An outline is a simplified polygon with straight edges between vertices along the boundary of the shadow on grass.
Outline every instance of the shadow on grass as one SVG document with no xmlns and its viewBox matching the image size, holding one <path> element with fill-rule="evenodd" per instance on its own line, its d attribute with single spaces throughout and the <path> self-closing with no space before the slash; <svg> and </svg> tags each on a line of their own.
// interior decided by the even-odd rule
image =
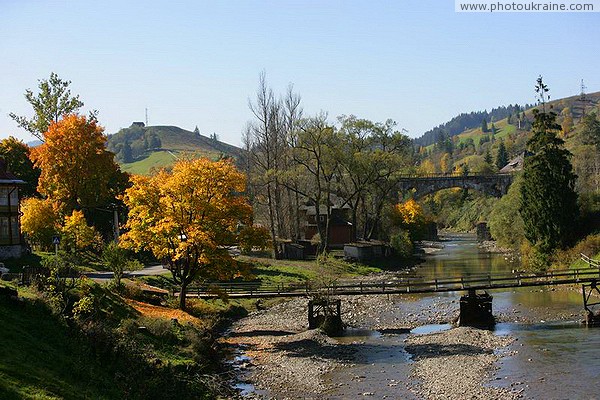
<svg viewBox="0 0 600 400">
<path fill-rule="evenodd" d="M 253 274 L 257 276 L 270 277 L 280 277 L 288 279 L 296 279 L 300 281 L 303 281 L 307 279 L 306 275 L 294 272 L 288 271 L 283 271 L 279 269 L 272 269 L 267 266 L 258 266 L 253 269 Z"/>
</svg>

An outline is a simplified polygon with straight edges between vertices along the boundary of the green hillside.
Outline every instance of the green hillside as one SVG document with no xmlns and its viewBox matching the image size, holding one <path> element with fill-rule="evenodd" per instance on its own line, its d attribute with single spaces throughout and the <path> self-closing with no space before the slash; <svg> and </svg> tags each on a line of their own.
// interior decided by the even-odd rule
<svg viewBox="0 0 600 400">
<path fill-rule="evenodd" d="M 237 147 L 220 141 L 216 138 L 209 138 L 197 132 L 188 131 L 174 126 L 143 126 L 143 124 L 136 123 L 129 127 L 122 129 L 108 138 L 108 149 L 116 154 L 117 160 L 124 171 L 136 174 L 148 174 L 154 168 L 159 168 L 169 166 L 179 157 L 187 155 L 195 157 L 205 157 L 216 159 L 224 156 L 238 159 L 242 151 Z"/>
<path fill-rule="evenodd" d="M 454 165 L 465 163 L 474 159 L 473 155 L 483 156 L 488 149 L 494 157 L 499 144 L 502 140 L 508 148 L 510 158 L 525 150 L 525 145 L 533 119 L 533 108 L 524 111 L 525 118 L 521 120 L 520 127 L 516 117 L 512 117 L 511 123 L 508 122 L 508 118 L 488 122 L 489 132 L 484 133 L 480 127 L 465 130 L 457 135 L 448 138 L 452 143 L 453 150 L 452 155 Z M 582 102 L 579 95 L 552 101 L 547 104 L 558 116 L 557 120 L 559 124 L 567 123 L 569 117 L 572 121 L 564 138 L 569 149 L 577 145 L 575 138 L 578 133 L 584 106 L 586 114 L 594 111 L 600 114 L 600 91 L 586 95 L 587 102 Z M 432 144 L 424 147 L 421 151 L 435 158 L 436 149 L 440 144 Z M 491 131 L 493 122 L 495 129 L 495 134 Z"/>
</svg>

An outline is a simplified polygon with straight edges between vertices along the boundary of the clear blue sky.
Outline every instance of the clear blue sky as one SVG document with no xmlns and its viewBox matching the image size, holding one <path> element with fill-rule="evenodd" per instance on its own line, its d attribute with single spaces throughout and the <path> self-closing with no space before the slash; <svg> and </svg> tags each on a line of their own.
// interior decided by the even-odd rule
<svg viewBox="0 0 600 400">
<path fill-rule="evenodd" d="M 0 138 L 14 135 L 27 141 L 32 138 L 8 117 L 9 112 L 30 116 L 32 112 L 23 95 L 26 88 L 37 89 L 37 79 L 48 78 L 51 71 L 72 82 L 71 88 L 85 103 L 84 110 L 99 109 L 99 120 L 109 134 L 144 118 L 144 108 L 149 108 L 149 125 L 175 125 L 192 130 L 197 124 L 202 134 L 218 133 L 223 141 L 239 145 L 242 130 L 251 116 L 247 104 L 257 87 L 259 73 L 265 69 L 269 84 L 279 93 L 291 82 L 302 97 L 306 113 L 327 111 L 333 121 L 339 114 L 351 114 L 377 121 L 393 118 L 414 137 L 462 112 L 487 109 L 506 103 L 533 103 L 535 78 L 542 73 L 554 99 L 579 93 L 580 80 L 584 78 L 589 92 L 600 91 L 600 13 L 471 14 L 454 12 L 453 0 L 353 1 L 330 0 L 300 1 L 273 0 L 169 1 L 66 1 L 0 0 Z"/>
</svg>

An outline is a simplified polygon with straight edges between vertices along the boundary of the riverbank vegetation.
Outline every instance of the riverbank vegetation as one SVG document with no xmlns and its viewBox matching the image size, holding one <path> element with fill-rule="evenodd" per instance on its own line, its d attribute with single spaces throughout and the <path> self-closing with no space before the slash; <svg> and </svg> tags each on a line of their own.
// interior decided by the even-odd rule
<svg viewBox="0 0 600 400">
<path fill-rule="evenodd" d="M 3 344 L 0 350 L 0 394 L 3 399 L 23 399 L 56 398 L 83 399 L 91 398 L 106 399 L 120 398 L 137 399 L 162 398 L 168 399 L 228 397 L 225 382 L 220 382 L 212 375 L 220 370 L 212 325 L 208 319 L 200 319 L 176 310 L 157 307 L 131 299 L 131 293 L 124 289 L 117 293 L 85 279 L 75 280 L 73 285 L 57 289 L 61 278 L 54 275 L 46 279 L 40 279 L 30 288 L 19 287 L 19 300 L 10 299 L 3 296 L 0 300 L 0 318 L 3 328 Z"/>
</svg>

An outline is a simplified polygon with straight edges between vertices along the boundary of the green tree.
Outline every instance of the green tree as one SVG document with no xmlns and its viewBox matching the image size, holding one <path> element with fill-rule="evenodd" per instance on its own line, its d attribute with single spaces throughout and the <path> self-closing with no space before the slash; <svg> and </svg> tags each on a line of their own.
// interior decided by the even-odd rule
<svg viewBox="0 0 600 400">
<path fill-rule="evenodd" d="M 497 129 L 494 123 L 492 123 L 491 128 L 492 135 L 495 136 L 497 133 Z"/>
<path fill-rule="evenodd" d="M 487 123 L 486 119 L 483 119 L 482 122 L 481 128 L 482 132 L 486 133 L 489 132 L 488 124 Z"/>
<path fill-rule="evenodd" d="M 499 170 L 503 168 L 508 162 L 508 154 L 505 146 L 504 141 L 501 141 L 497 151 L 496 160 L 495 165 L 496 163 L 496 166 Z"/>
<path fill-rule="evenodd" d="M 8 115 L 18 123 L 19 127 L 24 128 L 41 141 L 44 141 L 44 134 L 52 122 L 58 122 L 62 116 L 78 111 L 85 104 L 79 100 L 79 95 L 72 96 L 69 87 L 71 81 L 64 81 L 59 78 L 57 74 L 53 72 L 48 80 L 44 79 L 39 81 L 39 94 L 34 94 L 32 90 L 27 89 L 25 93 L 25 99 L 32 105 L 35 115 L 31 119 L 24 116 L 18 116 L 12 112 Z"/>
<path fill-rule="evenodd" d="M 484 158 L 485 163 L 491 166 L 492 166 L 492 161 L 493 163 L 492 157 L 489 148 L 489 146 L 486 150 L 486 152 Z"/>
<path fill-rule="evenodd" d="M 541 109 L 533 109 L 534 119 L 532 127 L 532 137 L 527 141 L 528 150 L 532 155 L 525 159 L 521 195 L 520 213 L 523 219 L 525 236 L 541 253 L 549 254 L 557 247 L 565 245 L 571 237 L 578 213 L 577 204 L 577 195 L 574 189 L 576 177 L 572 170 L 570 159 L 572 155 L 569 151 L 563 148 L 564 141 L 557 136 L 561 129 L 556 120 L 556 113 L 546 110 L 546 102 L 548 89 L 541 77 L 537 79 L 536 91 L 539 95 Z"/>
<path fill-rule="evenodd" d="M 500 246 L 517 250 L 520 248 L 525 238 L 524 234 L 523 221 L 519 212 L 520 196 L 522 178 L 519 173 L 515 178 L 509 189 L 507 194 L 497 201 L 493 207 L 489 217 L 489 221 L 490 233 Z"/>
<path fill-rule="evenodd" d="M 121 280 L 125 271 L 131 271 L 140 270 L 143 268 L 143 264 L 136 260 L 131 260 L 128 256 L 128 251 L 118 246 L 118 244 L 113 241 L 106 245 L 102 253 L 102 260 L 104 264 L 113 274 L 113 281 L 118 289 L 121 285 Z"/>
<path fill-rule="evenodd" d="M 0 154 L 5 160 L 7 164 L 7 169 L 19 178 L 27 183 L 20 188 L 21 194 L 26 197 L 34 196 L 37 192 L 37 187 L 40 174 L 40 170 L 34 167 L 33 163 L 30 158 L 31 149 L 23 142 L 11 136 L 0 141 Z"/>
<path fill-rule="evenodd" d="M 595 113 L 590 113 L 583 118 L 581 133 L 581 137 L 584 144 L 593 145 L 600 153 L 600 121 Z"/>
</svg>

